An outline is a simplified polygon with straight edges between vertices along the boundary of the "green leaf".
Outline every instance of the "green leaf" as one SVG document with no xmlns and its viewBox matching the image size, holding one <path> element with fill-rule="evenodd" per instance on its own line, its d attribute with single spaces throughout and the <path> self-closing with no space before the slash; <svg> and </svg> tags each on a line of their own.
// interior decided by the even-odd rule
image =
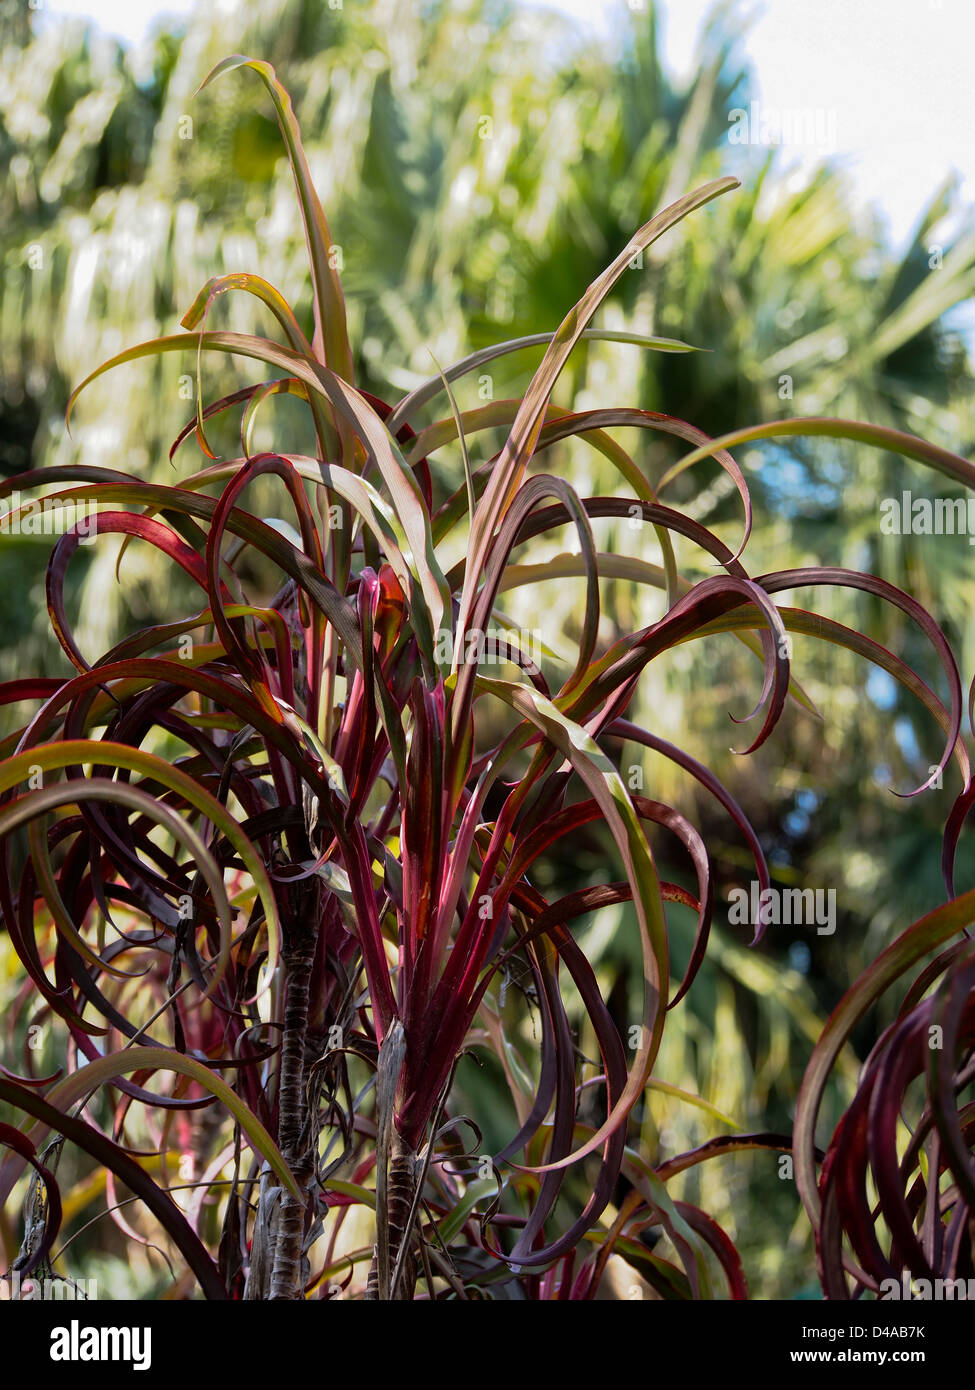
<svg viewBox="0 0 975 1390">
<path fill-rule="evenodd" d="M 566 1167 L 599 1148 L 613 1131 L 623 1122 L 642 1094 L 650 1077 L 661 1039 L 666 1011 L 665 995 L 669 974 L 667 933 L 659 879 L 644 832 L 617 769 L 588 734 L 535 689 L 478 676 L 477 688 L 496 695 L 542 732 L 553 746 L 571 763 L 602 810 L 622 858 L 631 887 L 640 932 L 644 989 L 641 1037 L 626 1084 L 604 1123 L 576 1151 L 556 1162 L 535 1168 L 540 1172 Z"/>
<path fill-rule="evenodd" d="M 289 93 L 280 82 L 273 67 L 268 63 L 240 55 L 231 55 L 215 66 L 201 84 L 201 91 L 223 73 L 246 66 L 258 74 L 271 96 L 293 173 L 301 212 L 312 273 L 316 320 L 316 337 L 321 334 L 324 350 L 324 361 L 347 382 L 353 381 L 352 355 L 348 336 L 344 300 L 338 273 L 332 262 L 333 243 L 324 211 L 314 186 Z"/>
<path fill-rule="evenodd" d="M 188 804 L 212 822 L 237 850 L 256 886 L 265 910 L 268 936 L 268 956 L 257 995 L 264 994 L 274 979 L 281 948 L 281 929 L 275 895 L 261 859 L 232 814 L 194 779 L 164 760 L 142 750 L 105 740 L 66 740 L 57 744 L 30 747 L 0 763 L 0 792 L 27 782 L 36 766 L 46 772 L 88 763 L 134 771 L 180 794 Z M 61 793 L 64 788 L 40 788 L 2 811 L 5 818 L 26 820 L 33 812 L 30 798 Z M 225 966 L 229 944 L 229 906 L 225 923 L 227 936 L 221 947 L 217 977 L 221 974 L 220 961 Z M 71 789 L 71 799 L 76 800 L 84 794 L 86 782 L 64 784 Z M 211 884 L 218 900 L 227 903 L 220 878 Z M 200 843 L 190 827 L 183 822 L 183 837 Z M 127 796 L 123 783 L 114 783 L 121 801 Z M 154 814 L 162 820 L 165 808 L 156 801 Z M 140 798 L 135 800 L 138 810 L 145 809 Z M 204 850 L 201 868 L 209 857 Z"/>
<path fill-rule="evenodd" d="M 136 1046 L 89 1063 L 54 1086 L 45 1097 L 49 1104 L 63 1110 L 75 1104 L 97 1087 L 122 1075 L 145 1069 L 173 1071 L 197 1081 L 227 1107 L 259 1156 L 268 1163 L 284 1187 L 301 1202 L 305 1195 L 273 1139 L 258 1118 L 242 1099 L 212 1070 L 193 1058 L 169 1049 L 144 1046 Z"/>
</svg>

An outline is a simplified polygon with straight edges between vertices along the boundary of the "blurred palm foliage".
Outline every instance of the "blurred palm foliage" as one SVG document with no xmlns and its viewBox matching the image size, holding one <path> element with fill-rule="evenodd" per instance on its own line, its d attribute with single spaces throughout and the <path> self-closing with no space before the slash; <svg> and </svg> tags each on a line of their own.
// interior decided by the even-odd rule
<svg viewBox="0 0 975 1390">
<path fill-rule="evenodd" d="M 969 454 L 975 432 L 970 357 L 949 313 L 975 286 L 975 228 L 949 185 L 918 216 L 915 234 L 899 256 L 851 216 L 842 174 L 828 164 L 799 186 L 772 149 L 729 144 L 729 113 L 750 100 L 738 9 L 719 5 L 704 34 L 693 81 L 678 87 L 660 64 L 654 9 L 620 10 L 621 50 L 615 58 L 590 45 L 559 15 L 477 0 L 372 0 L 347 6 L 324 0 L 250 0 L 236 10 L 200 5 L 184 32 L 161 30 L 138 55 L 75 23 L 40 24 L 20 0 L 0 1 L 0 469 L 7 474 L 72 458 L 174 480 L 167 447 L 195 410 L 195 363 L 171 353 L 95 383 L 68 436 L 62 414 L 71 385 L 121 347 L 174 329 L 207 277 L 245 268 L 264 276 L 309 318 L 301 229 L 275 125 L 254 83 L 225 83 L 193 96 L 202 75 L 229 51 L 251 52 L 278 65 L 292 90 L 341 265 L 359 384 L 393 401 L 444 365 L 492 341 L 551 329 L 641 222 L 689 188 L 730 171 L 744 186 L 691 218 L 632 270 L 604 310 L 604 326 L 678 338 L 708 351 L 664 354 L 592 341 L 579 347 L 559 389 L 558 404 L 579 409 L 636 401 L 719 434 L 766 419 L 831 414 L 891 424 Z M 888 791 L 918 785 L 938 755 L 933 723 L 837 647 L 796 638 L 797 673 L 824 718 L 796 711 L 754 759 L 715 756 L 755 690 L 758 666 L 732 637 L 704 671 L 691 647 L 638 693 L 656 731 L 703 757 L 733 789 L 759 831 L 781 882 L 837 888 L 841 922 L 834 938 L 784 928 L 757 954 L 730 928 L 718 931 L 698 987 L 666 1036 L 662 1070 L 711 1109 L 659 1091 L 649 1094 L 643 1120 L 646 1146 L 687 1147 L 727 1127 L 783 1128 L 821 1015 L 891 932 L 940 901 L 938 834 L 953 788 L 900 803 Z M 879 499 L 932 486 L 906 461 L 838 442 L 780 439 L 739 451 L 758 509 L 751 553 L 766 570 L 815 561 L 870 569 L 911 590 L 942 622 L 969 676 L 975 666 L 975 557 L 963 538 L 882 536 Z M 786 1297 L 813 1286 L 811 1253 L 794 1190 L 768 1158 L 741 1156 L 691 1170 L 679 1195 L 702 1203 L 740 1244 L 755 1294 Z M 6 536 L 0 549 L 5 676 L 61 667 L 43 619 L 44 543 Z M 130 606 L 142 620 L 177 601 L 139 546 L 126 553 L 126 600 L 114 578 L 116 548 L 103 541 L 89 554 L 77 604 L 82 649 L 104 650 Z M 696 803 L 688 779 L 670 764 L 621 747 L 619 757 L 663 799 L 680 799 L 698 819 L 729 887 L 748 861 L 730 826 Z M 922 638 L 865 597 L 830 591 L 794 601 L 864 631 L 924 669 Z M 742 530 L 739 501 L 711 461 L 681 475 L 668 494 L 734 546 Z M 626 956 L 623 908 L 603 910 L 585 931 L 621 1021 L 633 1016 L 638 964 Z M 525 350 L 458 384 L 459 406 L 468 410 L 523 383 L 540 350 Z M 569 473 L 585 494 L 616 490 L 606 461 L 579 446 L 541 462 Z M 684 451 L 677 440 L 631 429 L 617 432 L 652 482 Z M 642 586 L 607 578 L 603 603 L 624 625 L 659 615 Z M 301 448 L 286 397 L 273 400 L 257 430 L 257 447 Z M 612 521 L 594 524 L 600 548 L 656 562 L 640 533 Z M 252 332 L 261 313 L 238 295 L 212 322 Z M 567 578 L 560 591 L 567 628 L 579 621 L 582 581 Z M 238 384 L 232 365 L 206 372 L 208 400 Z M 532 626 L 532 586 L 509 595 L 512 617 Z M 496 429 L 470 437 L 474 461 L 487 459 L 502 440 Z M 585 857 L 565 868 L 567 888 L 588 881 Z M 217 424 L 210 443 L 233 457 L 233 434 Z M 557 551 L 536 544 L 524 560 L 548 567 Z M 473 1090 L 493 1083 L 469 1067 L 458 1081 Z M 668 877 L 682 874 L 660 842 Z M 593 831 L 593 864 L 606 849 Z"/>
</svg>

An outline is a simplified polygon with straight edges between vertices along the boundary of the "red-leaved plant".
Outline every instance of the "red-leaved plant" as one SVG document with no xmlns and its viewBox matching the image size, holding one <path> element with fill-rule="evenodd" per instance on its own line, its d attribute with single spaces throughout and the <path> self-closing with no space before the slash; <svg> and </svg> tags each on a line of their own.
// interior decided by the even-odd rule
<svg viewBox="0 0 975 1390">
<path fill-rule="evenodd" d="M 36 715 L 0 748 L 0 911 L 26 978 L 18 1002 L 23 1018 L 57 1015 L 71 1039 L 65 1075 L 0 1074 L 0 1100 L 24 1120 L 0 1126 L 0 1209 L 31 1165 L 21 1277 L 47 1271 L 62 1215 L 56 1168 L 62 1144 L 86 1153 L 149 1209 L 205 1297 L 263 1299 L 321 1298 L 344 1288 L 368 1298 L 593 1298 L 614 1252 L 665 1298 L 711 1297 L 709 1263 L 716 1259 L 733 1299 L 748 1293 L 733 1242 L 705 1211 L 667 1196 L 668 1179 L 711 1156 L 753 1146 L 794 1151 L 799 1189 L 816 1230 L 826 1295 L 880 1290 L 884 1278 L 971 1272 L 975 1108 L 958 1097 L 973 1075 L 975 954 L 957 942 L 923 971 L 870 1058 L 858 1093 L 819 1168 L 813 1128 L 830 1068 L 850 1030 L 886 988 L 975 917 L 975 893 L 953 900 L 899 937 L 842 1001 L 812 1056 L 791 1135 L 731 1134 L 656 1161 L 627 1146 L 629 1116 L 653 1077 L 666 1017 L 691 988 L 707 947 L 715 891 L 707 845 L 675 809 L 629 791 L 602 743 L 630 741 L 670 758 L 712 795 L 746 839 L 762 889 L 770 882 L 758 839 L 731 793 L 698 761 L 625 717 L 642 671 L 679 642 L 735 631 L 764 663 L 759 748 L 791 696 L 789 631 L 811 632 L 858 652 L 899 679 L 938 718 L 947 738 L 935 780 L 954 754 L 966 788 L 949 825 L 946 870 L 972 796 L 957 667 L 939 627 L 910 596 L 868 575 L 821 566 L 750 577 L 741 559 L 752 523 L 748 488 L 728 446 L 780 435 L 828 435 L 889 449 L 975 486 L 975 469 L 962 458 L 893 430 L 828 419 L 775 421 L 714 441 L 683 421 L 634 408 L 562 411 L 550 399 L 569 355 L 582 337 L 620 338 L 587 326 L 633 258 L 689 213 L 737 185 L 725 177 L 689 194 L 644 225 L 554 331 L 476 352 L 392 405 L 356 389 L 341 287 L 289 97 L 268 64 L 232 56 L 206 80 L 244 64 L 259 74 L 272 98 L 297 186 L 315 301 L 311 339 L 276 289 L 247 273 L 212 279 L 182 321 L 186 331 L 126 350 L 91 374 L 170 350 L 254 358 L 275 376 L 199 409 L 174 445 L 195 436 L 211 465 L 164 487 L 107 467 L 55 466 L 7 480 L 0 495 L 57 485 L 62 503 L 98 508 L 97 533 L 145 541 L 200 588 L 200 610 L 133 632 L 94 662 L 79 649 L 66 613 L 65 580 L 81 536 L 75 524 L 55 544 L 46 576 L 49 619 L 75 674 L 7 683 L 0 701 L 36 701 Z M 516 546 L 573 527 L 587 593 L 574 667 L 554 688 L 497 605 Z M 599 562 L 590 519 L 634 516 L 654 528 L 663 556 L 664 616 L 602 649 Z M 773 599 L 778 592 L 824 585 L 856 587 L 904 610 L 930 639 L 949 684 L 947 707 L 910 668 L 866 636 Z M 631 1057 L 571 927 L 580 916 L 632 900 L 643 954 L 643 1011 Z M 516 1096 L 516 1128 L 499 1152 L 482 1154 L 478 1129 L 451 1104 L 455 1069 L 470 1044 L 494 1050 Z M 744 535 L 736 552 L 659 496 L 684 469 L 712 456 L 731 477 L 744 505 Z M 532 881 L 536 862 L 596 820 L 610 831 L 624 876 L 548 902 Z M 547 348 L 524 397 L 458 412 L 450 383 L 534 342 Z M 251 452 L 254 416 L 272 393 L 297 395 L 310 410 L 317 455 Z M 583 437 L 619 470 L 620 495 L 583 498 L 545 466 L 553 444 Z M 498 994 L 516 966 L 522 994 L 538 1015 L 539 1056 L 514 1079 Z M 692 446 L 655 489 L 608 430 L 620 426 L 665 432 Z M 580 1122 L 579 1057 L 562 990 L 569 979 L 600 1049 L 599 1121 Z M 278 323 L 282 341 L 205 328 L 213 300 L 232 288 L 257 296 Z M 134 1103 L 143 1108 L 156 1154 L 188 1152 L 200 1180 L 180 1206 L 171 1194 L 183 1186 L 124 1135 Z M 674 831 L 697 871 L 697 894 L 659 879 L 645 833 L 649 823 Z M 691 905 L 697 936 L 684 978 L 671 986 L 665 903 Z M 271 525 L 247 509 L 248 488 L 271 475 L 287 488 L 297 525 Z M 894 1131 L 906 1087 L 923 1072 L 928 1090 L 907 1156 L 898 1159 Z M 205 422 L 241 405 L 241 457 L 215 461 Z M 716 574 L 692 585 L 677 573 L 671 534 L 700 546 Z M 465 475 L 440 496 L 427 459 L 452 443 L 461 448 Z M 342 1230 L 356 1206 L 376 1208 L 376 1242 L 349 1249 Z M 501 453 L 472 469 L 465 440 L 498 425 L 509 430 Z M 587 1199 L 568 1196 L 565 1176 L 590 1155 L 598 1165 Z M 248 575 L 280 574 L 270 602 L 247 596 Z M 417 413 L 444 390 L 451 410 L 422 429 Z M 116 1099 L 100 1125 L 82 1113 L 108 1086 Z M 651 1227 L 668 1235 L 679 1265 L 640 1239 Z M 601 1220 L 622 1176 L 629 1186 L 611 1222 Z M 625 334 L 650 349 L 679 345 Z"/>
</svg>

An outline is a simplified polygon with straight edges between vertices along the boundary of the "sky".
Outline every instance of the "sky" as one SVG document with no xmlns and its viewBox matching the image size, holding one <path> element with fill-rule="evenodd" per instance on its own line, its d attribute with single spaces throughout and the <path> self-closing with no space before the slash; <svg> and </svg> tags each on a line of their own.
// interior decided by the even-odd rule
<svg viewBox="0 0 975 1390">
<path fill-rule="evenodd" d="M 743 51 L 755 69 L 754 97 L 761 115 L 805 109 L 814 114 L 827 138 L 818 142 L 846 169 L 854 212 L 878 209 L 895 248 L 903 244 L 927 200 L 951 171 L 959 174 L 964 201 L 975 206 L 975 124 L 971 88 L 972 55 L 975 51 L 975 3 L 971 0 L 766 0 L 749 8 L 746 3 L 739 10 L 753 17 L 744 29 Z M 68 15 L 82 15 L 130 43 L 138 43 L 161 14 L 189 14 L 198 2 L 233 9 L 238 0 L 38 0 L 43 22 L 51 24 Z M 659 0 L 665 63 L 678 76 L 692 73 L 698 31 L 715 0 Z M 583 32 L 612 41 L 629 6 L 638 10 L 647 0 L 546 0 L 550 6 L 574 17 Z M 822 156 L 822 149 L 791 146 L 783 151 L 786 165 L 801 179 Z"/>
</svg>

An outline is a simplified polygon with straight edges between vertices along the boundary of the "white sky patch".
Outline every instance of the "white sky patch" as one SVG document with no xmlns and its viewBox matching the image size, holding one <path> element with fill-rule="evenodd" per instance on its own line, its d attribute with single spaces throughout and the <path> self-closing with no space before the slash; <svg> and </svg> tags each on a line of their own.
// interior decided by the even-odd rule
<svg viewBox="0 0 975 1390">
<path fill-rule="evenodd" d="M 975 48 L 975 7 L 970 0 L 765 0 L 765 4 L 738 5 L 743 56 L 751 63 L 753 81 L 747 96 L 768 111 L 834 112 L 837 137 L 832 157 L 847 174 L 851 205 L 857 214 L 877 208 L 895 248 L 902 246 L 930 198 L 953 171 L 961 177 L 961 197 L 970 207 L 975 201 L 975 111 L 971 95 L 971 56 Z M 686 81 L 693 73 L 698 36 L 715 0 L 657 0 L 664 64 L 676 79 Z M 550 7 L 570 15 L 592 34 L 606 38 L 628 22 L 640 23 L 640 0 L 546 0 Z M 823 158 L 817 150 L 783 149 L 783 166 L 802 178 Z"/>
<path fill-rule="evenodd" d="M 166 17 L 184 18 L 191 15 L 199 0 L 42 0 L 37 6 L 39 22 L 49 25 L 63 19 L 78 18 L 92 21 L 103 31 L 131 45 L 140 43 L 156 25 L 158 21 Z M 218 2 L 218 8 L 226 7 Z"/>
</svg>

